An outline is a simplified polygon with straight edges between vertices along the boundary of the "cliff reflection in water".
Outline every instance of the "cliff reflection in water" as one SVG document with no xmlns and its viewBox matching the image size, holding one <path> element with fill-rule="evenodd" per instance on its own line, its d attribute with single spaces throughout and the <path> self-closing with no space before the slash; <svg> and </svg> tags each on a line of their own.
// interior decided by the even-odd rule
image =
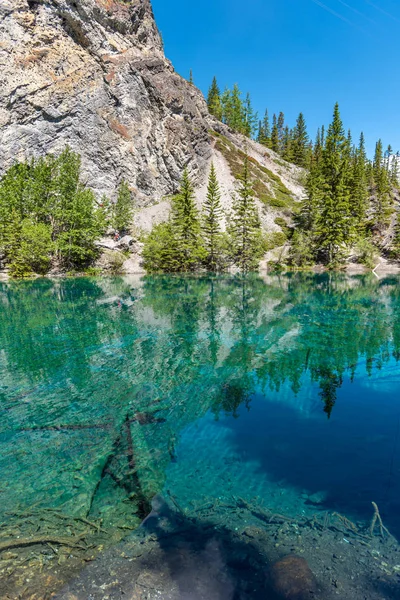
<svg viewBox="0 0 400 600">
<path fill-rule="evenodd" d="M 1 517 L 29 506 L 59 508 L 63 512 L 123 527 L 127 520 L 135 527 L 147 512 L 152 498 L 163 489 L 168 465 L 175 460 L 181 431 L 207 414 L 219 419 L 225 415 L 237 416 L 245 408 L 270 398 L 307 416 L 324 413 L 331 417 L 343 383 L 380 373 L 391 390 L 400 391 L 396 362 L 400 355 L 400 296 L 398 279 L 301 274 L 265 277 L 162 277 L 59 280 L 0 284 L 0 407 L 2 415 L 0 433 L 0 461 Z"/>
</svg>

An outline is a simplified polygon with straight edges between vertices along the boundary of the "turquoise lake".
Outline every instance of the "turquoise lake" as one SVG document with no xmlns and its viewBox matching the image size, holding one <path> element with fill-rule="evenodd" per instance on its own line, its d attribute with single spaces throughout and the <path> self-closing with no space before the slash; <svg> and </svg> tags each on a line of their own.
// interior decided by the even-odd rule
<svg viewBox="0 0 400 600">
<path fill-rule="evenodd" d="M 237 506 L 276 515 L 319 529 L 355 547 L 358 538 L 367 549 L 371 539 L 382 546 L 390 539 L 391 558 L 400 535 L 400 277 L 295 274 L 285 275 L 84 278 L 0 283 L 0 543 L 36 537 L 50 538 L 50 548 L 62 537 L 55 576 L 55 560 L 48 548 L 41 554 L 41 544 L 21 548 L 15 543 L 0 563 L 0 598 L 33 597 L 35 586 L 47 585 L 50 592 L 59 588 L 82 568 L 80 553 L 100 551 L 118 544 L 138 528 L 152 510 L 152 501 L 161 497 L 184 516 L 194 518 L 204 510 L 218 510 L 218 520 L 237 531 Z M 391 578 L 383 598 L 400 598 L 400 558 L 392 564 L 383 558 Z M 61 561 L 63 544 L 68 537 L 84 540 Z M 386 530 L 370 531 L 375 502 Z M 55 577 L 43 585 L 43 575 Z"/>
</svg>

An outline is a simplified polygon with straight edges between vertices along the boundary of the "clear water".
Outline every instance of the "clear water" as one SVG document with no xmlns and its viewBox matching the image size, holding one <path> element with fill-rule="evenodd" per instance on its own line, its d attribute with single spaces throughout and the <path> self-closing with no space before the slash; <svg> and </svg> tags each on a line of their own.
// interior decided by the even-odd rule
<svg viewBox="0 0 400 600">
<path fill-rule="evenodd" d="M 49 280 L 0 283 L 0 541 L 46 533 L 65 536 L 81 533 L 72 526 L 80 518 L 100 524 L 113 544 L 141 523 L 157 493 L 169 498 L 187 515 L 211 501 L 227 506 L 238 499 L 293 518 L 336 512 L 367 528 L 373 514 L 372 501 L 378 504 L 385 526 L 400 539 L 400 279 L 300 274 L 264 277 L 163 277 Z M 43 525 L 43 513 L 49 509 L 65 516 Z"/>
</svg>

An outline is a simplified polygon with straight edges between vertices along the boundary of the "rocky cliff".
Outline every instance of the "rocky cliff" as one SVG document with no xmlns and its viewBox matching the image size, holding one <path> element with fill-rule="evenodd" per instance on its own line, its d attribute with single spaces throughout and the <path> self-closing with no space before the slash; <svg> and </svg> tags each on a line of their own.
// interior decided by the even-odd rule
<svg viewBox="0 0 400 600">
<path fill-rule="evenodd" d="M 137 224 L 146 229 L 168 215 L 169 205 L 163 198 L 176 191 L 183 169 L 186 165 L 199 188 L 199 203 L 205 192 L 204 186 L 211 159 L 218 163 L 225 204 L 229 206 L 235 186 L 235 171 L 244 148 L 244 140 L 210 117 L 202 93 L 176 73 L 164 54 L 163 47 L 149 0 L 2 0 L 0 4 L 0 174 L 15 161 L 59 151 L 68 144 L 82 155 L 84 177 L 97 193 L 113 196 L 120 179 L 127 180 L 141 209 Z M 301 195 L 300 171 L 277 158 L 273 153 L 251 142 L 249 152 L 260 165 L 253 174 L 264 182 L 257 190 L 263 222 L 267 229 L 280 230 L 273 217 Z"/>
<path fill-rule="evenodd" d="M 59 150 L 67 143 L 82 154 L 84 170 L 88 180 L 98 192 L 111 194 L 121 177 L 127 179 L 142 204 L 152 198 L 170 193 L 175 189 L 183 168 L 188 162 L 194 174 L 204 172 L 211 151 L 207 129 L 207 108 L 202 94 L 176 74 L 164 56 L 161 39 L 156 26 L 149 0 L 132 0 L 128 2 L 105 0 L 3 0 L 0 9 L 0 123 L 1 129 L 0 164 L 3 171 L 16 159 Z"/>
</svg>

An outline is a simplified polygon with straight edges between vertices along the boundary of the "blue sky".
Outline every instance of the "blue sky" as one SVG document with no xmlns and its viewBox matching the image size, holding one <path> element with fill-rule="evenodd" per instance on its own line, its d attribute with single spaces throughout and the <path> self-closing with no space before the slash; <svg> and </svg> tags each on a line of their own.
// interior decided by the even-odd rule
<svg viewBox="0 0 400 600">
<path fill-rule="evenodd" d="M 399 63 L 400 1 L 390 0 L 152 0 L 156 19 L 164 39 L 166 54 L 181 75 L 188 77 L 189 70 L 193 69 L 195 84 L 206 94 L 213 75 L 216 75 L 221 88 L 238 83 L 243 92 L 250 92 L 256 109 L 262 114 L 267 106 L 270 113 L 283 111 L 289 124 L 293 124 L 300 110 L 304 113 L 312 136 L 321 123 L 329 124 L 334 103 L 339 101 L 345 126 L 352 129 L 354 137 L 358 137 L 361 130 L 365 132 L 369 152 L 373 151 L 376 140 L 381 137 L 385 146 L 390 142 L 395 150 L 400 150 L 400 88 Z"/>
</svg>

